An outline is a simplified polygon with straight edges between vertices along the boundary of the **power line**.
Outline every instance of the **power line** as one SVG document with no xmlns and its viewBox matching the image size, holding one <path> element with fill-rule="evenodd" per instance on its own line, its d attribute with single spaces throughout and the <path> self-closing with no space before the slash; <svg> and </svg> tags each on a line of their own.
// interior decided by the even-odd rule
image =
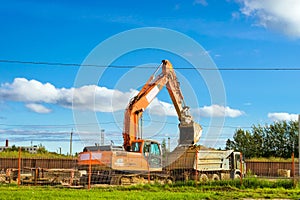
<svg viewBox="0 0 300 200">
<path fill-rule="evenodd" d="M 31 61 L 11 60 L 2 59 L 1 58 L 0 63 L 20 64 L 41 65 L 57 66 L 76 67 L 89 67 L 108 68 L 129 69 L 135 68 L 142 69 L 148 69 L 157 68 L 157 66 L 147 66 L 121 65 L 109 65 L 109 66 L 93 64 L 89 64 L 69 63 L 53 62 L 35 61 Z M 174 67 L 174 69 L 187 70 L 202 70 L 213 71 L 217 70 L 222 71 L 300 71 L 300 67 L 256 67 L 252 68 L 248 67 L 229 67 L 215 68 L 195 67 Z"/>
<path fill-rule="evenodd" d="M 115 124 L 122 123 L 119 121 L 108 121 L 106 122 L 93 123 L 77 124 L 68 124 L 52 125 L 54 124 L 45 125 L 25 124 L 12 124 L 0 123 L 0 126 L 17 127 L 21 127 L 40 128 L 65 128 L 83 126 L 101 125 L 108 124 Z M 246 129 L 251 128 L 253 127 L 243 126 L 233 126 L 229 125 L 219 126 L 213 125 L 215 126 L 202 124 L 200 125 L 203 127 L 210 128 L 208 127 L 215 128 L 228 128 L 233 129 L 244 128 Z M 164 124 L 168 124 L 177 125 L 179 124 L 176 122 L 166 122 L 151 120 L 143 120 L 149 122 Z"/>
<path fill-rule="evenodd" d="M 39 125 L 33 124 L 12 124 L 0 123 L 0 126 L 17 127 L 23 127 L 40 128 L 64 128 L 77 126 L 87 126 L 98 125 L 111 124 L 115 124 L 120 123 L 122 122 L 114 121 L 109 121 L 105 122 L 93 123 L 75 124 L 60 124 L 56 125 L 52 124 L 43 124 L 45 125 L 37 124 Z"/>
</svg>

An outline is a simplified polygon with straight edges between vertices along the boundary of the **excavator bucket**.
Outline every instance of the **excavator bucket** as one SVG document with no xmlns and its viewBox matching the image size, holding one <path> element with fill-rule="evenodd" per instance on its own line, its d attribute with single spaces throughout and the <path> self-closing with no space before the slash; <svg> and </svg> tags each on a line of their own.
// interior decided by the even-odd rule
<svg viewBox="0 0 300 200">
<path fill-rule="evenodd" d="M 179 145 L 186 146 L 192 145 L 197 143 L 199 140 L 201 136 L 202 132 L 202 127 L 198 124 L 195 122 L 188 124 L 181 125 L 183 124 L 179 124 L 180 135 L 179 136 Z"/>
</svg>

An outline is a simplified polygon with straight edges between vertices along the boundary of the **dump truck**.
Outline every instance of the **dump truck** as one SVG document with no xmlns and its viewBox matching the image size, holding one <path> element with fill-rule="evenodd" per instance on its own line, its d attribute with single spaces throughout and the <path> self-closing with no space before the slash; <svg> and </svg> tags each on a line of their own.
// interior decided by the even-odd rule
<svg viewBox="0 0 300 200">
<path fill-rule="evenodd" d="M 240 152 L 236 152 L 232 150 L 219 150 L 209 149 L 198 146 L 177 146 L 173 151 L 165 155 L 165 165 L 164 169 L 173 179 L 175 181 L 182 180 L 180 181 L 195 180 L 201 181 L 214 180 L 239 179 L 244 176 L 246 171 L 246 167 L 245 163 L 242 158 Z"/>
</svg>

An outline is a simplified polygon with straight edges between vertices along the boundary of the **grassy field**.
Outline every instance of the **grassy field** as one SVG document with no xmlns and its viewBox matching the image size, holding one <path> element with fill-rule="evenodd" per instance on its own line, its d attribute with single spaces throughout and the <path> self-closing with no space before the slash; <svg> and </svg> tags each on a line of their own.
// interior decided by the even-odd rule
<svg viewBox="0 0 300 200">
<path fill-rule="evenodd" d="M 61 159 L 66 158 L 76 158 L 74 157 L 61 154 L 63 155 L 61 155 L 56 153 L 52 153 L 46 152 L 48 153 L 43 153 L 37 152 L 39 153 L 33 154 L 28 152 L 24 152 L 24 150 L 21 154 L 21 158 L 34 158 L 38 159 L 45 158 L 43 159 L 57 158 Z M 19 152 L 15 151 L 8 151 L 4 152 L 1 152 L 0 154 L 0 158 L 18 158 L 19 156 Z"/>
<path fill-rule="evenodd" d="M 265 157 L 260 157 L 258 158 L 253 158 L 244 160 L 247 162 L 248 161 L 263 162 L 292 162 L 292 158 L 286 158 L 288 159 L 276 157 L 263 158 Z M 294 158 L 294 162 L 298 162 L 298 158 Z"/>
<path fill-rule="evenodd" d="M 238 181 L 222 181 L 211 183 L 201 184 L 195 185 L 195 183 L 178 183 L 171 185 L 147 185 L 125 186 L 110 186 L 94 188 L 89 190 L 85 189 L 76 189 L 57 187 L 34 187 L 10 185 L 0 185 L 0 199 L 50 199 L 73 199 L 136 199 L 206 199 L 247 199 L 251 198 L 278 199 L 300 199 L 300 188 L 293 186 L 293 182 L 288 180 L 282 181 L 264 181 L 253 179 L 246 179 L 241 187 Z"/>
</svg>

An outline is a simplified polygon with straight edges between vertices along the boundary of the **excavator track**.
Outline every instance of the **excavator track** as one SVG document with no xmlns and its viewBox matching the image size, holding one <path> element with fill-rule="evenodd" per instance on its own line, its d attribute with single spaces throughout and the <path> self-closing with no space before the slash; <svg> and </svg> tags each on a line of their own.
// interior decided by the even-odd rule
<svg viewBox="0 0 300 200">
<path fill-rule="evenodd" d="M 112 177 L 111 180 L 110 184 L 113 185 L 121 185 L 125 186 L 127 185 L 146 184 L 152 184 L 156 183 L 165 184 L 169 184 L 173 183 L 173 178 L 170 177 L 165 175 L 151 174 L 150 175 L 144 174 L 130 174 L 126 175 L 118 174 Z"/>
</svg>

